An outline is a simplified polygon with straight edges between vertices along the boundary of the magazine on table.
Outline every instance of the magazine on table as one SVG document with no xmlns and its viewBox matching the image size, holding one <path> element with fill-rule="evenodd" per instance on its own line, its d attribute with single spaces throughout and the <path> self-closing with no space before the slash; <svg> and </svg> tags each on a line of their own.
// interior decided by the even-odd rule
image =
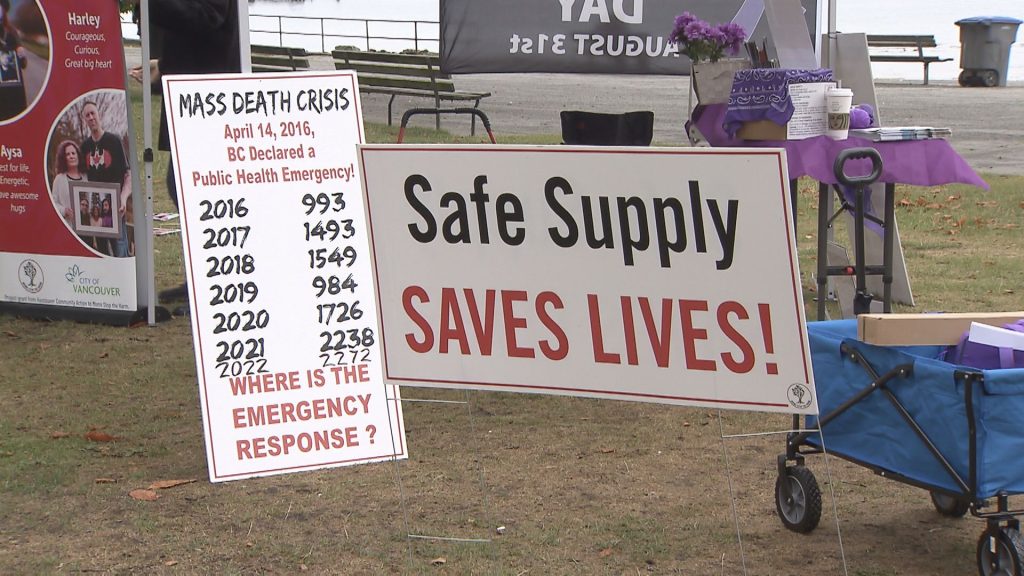
<svg viewBox="0 0 1024 576">
<path fill-rule="evenodd" d="M 951 135 L 950 128 L 940 127 L 906 126 L 908 127 L 880 127 L 860 129 L 850 129 L 848 135 L 867 139 L 875 142 L 930 139 L 937 138 L 945 138 Z"/>
</svg>

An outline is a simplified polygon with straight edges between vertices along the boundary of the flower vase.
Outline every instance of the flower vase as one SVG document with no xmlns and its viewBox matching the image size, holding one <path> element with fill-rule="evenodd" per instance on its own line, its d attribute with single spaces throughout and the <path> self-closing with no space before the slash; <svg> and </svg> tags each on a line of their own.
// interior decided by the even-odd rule
<svg viewBox="0 0 1024 576">
<path fill-rule="evenodd" d="M 750 68 L 750 60 L 739 58 L 728 59 L 724 58 L 713 62 L 691 63 L 691 81 L 699 103 L 704 105 L 728 102 L 733 82 L 733 76 L 736 71 Z"/>
</svg>

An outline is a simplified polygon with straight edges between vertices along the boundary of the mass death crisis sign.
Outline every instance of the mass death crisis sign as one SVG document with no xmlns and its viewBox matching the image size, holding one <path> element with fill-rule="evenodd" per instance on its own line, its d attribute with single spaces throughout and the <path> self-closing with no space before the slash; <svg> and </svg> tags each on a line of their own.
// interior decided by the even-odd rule
<svg viewBox="0 0 1024 576">
<path fill-rule="evenodd" d="M 381 323 L 385 378 L 388 383 L 560 394 L 794 413 L 816 413 L 784 154 L 783 150 L 554 147 L 361 145 L 359 153 Z"/>
<path fill-rule="evenodd" d="M 166 76 L 164 90 L 176 171 L 197 366 L 211 480 L 217 481 L 398 458 L 406 455 L 398 388 L 384 386 L 377 335 L 378 326 L 356 156 L 362 132 L 356 77 L 351 71 L 309 74 Z"/>
</svg>

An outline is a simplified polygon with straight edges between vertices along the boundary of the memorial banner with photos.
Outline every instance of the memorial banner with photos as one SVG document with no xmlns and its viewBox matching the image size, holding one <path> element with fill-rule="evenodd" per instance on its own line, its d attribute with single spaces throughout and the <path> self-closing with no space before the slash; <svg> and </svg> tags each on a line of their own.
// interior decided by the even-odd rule
<svg viewBox="0 0 1024 576">
<path fill-rule="evenodd" d="M 163 84 L 178 190 L 194 344 L 210 479 L 215 482 L 407 457 L 399 389 L 385 386 L 381 372 L 376 311 L 355 148 L 364 139 L 358 87 L 354 72 L 313 72 L 309 73 L 165 76 Z"/>
<path fill-rule="evenodd" d="M 668 41 L 676 17 L 686 10 L 711 24 L 734 22 L 741 24 L 752 41 L 770 43 L 767 23 L 763 15 L 765 0 L 440 0 L 441 46 L 442 69 L 451 74 L 506 72 L 539 73 L 663 74 L 670 75 L 689 74 L 689 61 Z M 818 0 L 801 0 L 812 42 L 817 43 Z"/>
<path fill-rule="evenodd" d="M 3 16 L 5 45 L 0 57 L 4 69 L 0 80 L 0 307 L 52 307 L 56 316 L 64 312 L 134 313 L 138 307 L 132 195 L 135 179 L 125 84 L 126 73 L 117 2 L 82 2 L 78 0 L 10 0 L 10 8 Z"/>
</svg>

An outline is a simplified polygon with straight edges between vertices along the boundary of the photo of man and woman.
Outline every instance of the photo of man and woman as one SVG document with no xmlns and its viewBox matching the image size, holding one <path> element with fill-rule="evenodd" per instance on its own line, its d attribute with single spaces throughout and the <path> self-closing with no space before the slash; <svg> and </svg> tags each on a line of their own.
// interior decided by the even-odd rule
<svg viewBox="0 0 1024 576">
<path fill-rule="evenodd" d="M 50 194 L 55 210 L 82 242 L 100 254 L 116 257 L 134 256 L 134 230 L 130 205 L 132 182 L 127 152 L 127 113 L 124 93 L 113 90 L 100 90 L 84 95 L 74 102 L 58 117 L 51 134 L 48 157 L 48 173 L 50 177 Z"/>
</svg>

